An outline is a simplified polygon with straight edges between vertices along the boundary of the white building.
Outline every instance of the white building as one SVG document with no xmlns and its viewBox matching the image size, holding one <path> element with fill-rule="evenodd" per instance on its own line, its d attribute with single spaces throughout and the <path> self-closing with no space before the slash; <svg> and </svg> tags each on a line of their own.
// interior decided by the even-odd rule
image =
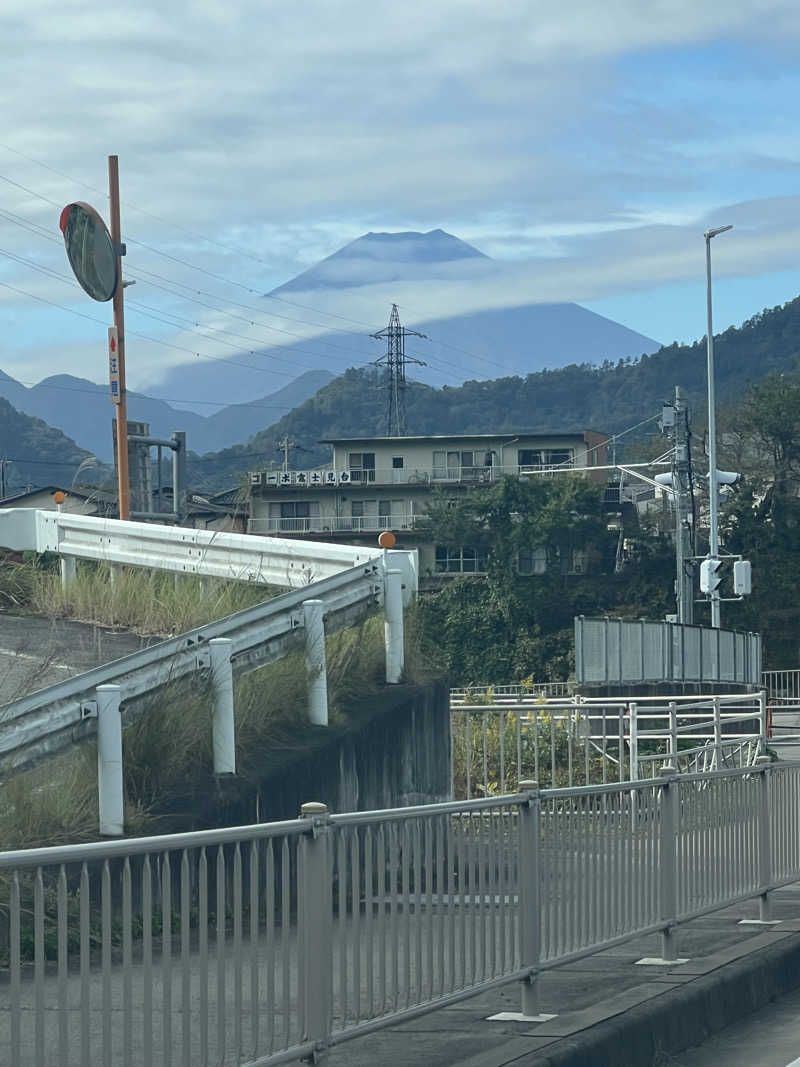
<svg viewBox="0 0 800 1067">
<path fill-rule="evenodd" d="M 607 436 L 591 430 L 566 434 L 499 434 L 358 438 L 322 441 L 332 447 L 332 461 L 327 467 L 311 470 L 250 471 L 250 517 L 248 528 L 250 533 L 372 544 L 381 530 L 396 532 L 400 546 L 420 549 L 420 574 L 482 571 L 481 561 L 467 551 L 453 553 L 426 540 L 424 534 L 414 531 L 415 518 L 425 511 L 432 490 L 441 486 L 457 499 L 460 492 L 496 481 L 502 474 L 542 476 L 542 472 L 589 467 L 588 477 L 605 483 L 607 472 L 590 469 L 607 464 Z"/>
</svg>

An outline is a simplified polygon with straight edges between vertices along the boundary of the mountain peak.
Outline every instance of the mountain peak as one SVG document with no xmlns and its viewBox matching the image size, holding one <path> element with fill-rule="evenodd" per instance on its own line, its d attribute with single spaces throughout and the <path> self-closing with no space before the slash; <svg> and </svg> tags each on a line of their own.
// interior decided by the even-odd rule
<svg viewBox="0 0 800 1067">
<path fill-rule="evenodd" d="M 323 288 L 348 288 L 355 284 L 367 284 L 371 282 L 392 282 L 413 277 L 413 268 L 422 265 L 448 264 L 459 261 L 490 258 L 472 246 L 441 229 L 435 229 L 425 233 L 414 231 L 386 232 L 370 232 L 355 239 L 316 265 L 273 291 L 277 293 Z"/>
</svg>

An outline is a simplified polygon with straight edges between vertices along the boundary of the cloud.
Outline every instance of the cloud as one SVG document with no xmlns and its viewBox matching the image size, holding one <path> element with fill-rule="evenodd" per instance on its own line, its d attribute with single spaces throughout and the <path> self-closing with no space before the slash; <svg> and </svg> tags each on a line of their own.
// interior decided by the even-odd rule
<svg viewBox="0 0 800 1067">
<path fill-rule="evenodd" d="M 0 33 L 5 45 L 0 104 L 9 117 L 0 164 L 0 213 L 0 246 L 46 270 L 67 273 L 56 224 L 60 204 L 86 198 L 105 210 L 107 153 L 120 155 L 127 275 L 139 278 L 128 299 L 148 304 L 173 325 L 132 309 L 129 327 L 177 346 L 169 350 L 143 341 L 136 372 L 149 380 L 173 363 L 226 355 L 252 347 L 320 334 L 324 327 L 283 318 L 259 297 L 367 230 L 448 229 L 503 262 L 483 271 L 476 263 L 430 274 L 403 291 L 402 300 L 425 316 L 539 300 L 585 300 L 695 277 L 702 221 L 731 204 L 736 228 L 718 257 L 720 275 L 776 269 L 788 262 L 797 227 L 797 202 L 782 198 L 796 180 L 798 129 L 793 61 L 800 33 L 798 6 L 782 1 L 611 0 L 600 10 L 595 0 L 558 4 L 536 0 L 445 0 L 398 9 L 361 0 L 278 3 L 141 3 L 109 12 L 95 3 L 34 0 L 24 6 L 0 1 Z M 35 377 L 69 365 L 97 379 L 96 328 L 74 312 L 107 320 L 109 310 L 90 306 L 71 284 L 0 254 L 0 280 L 70 308 L 60 313 L 0 286 L 0 367 Z M 347 326 L 314 310 L 357 319 L 378 329 L 398 288 L 393 282 L 306 300 L 312 310 L 293 318 Z M 165 251 L 161 257 L 133 240 Z"/>
</svg>

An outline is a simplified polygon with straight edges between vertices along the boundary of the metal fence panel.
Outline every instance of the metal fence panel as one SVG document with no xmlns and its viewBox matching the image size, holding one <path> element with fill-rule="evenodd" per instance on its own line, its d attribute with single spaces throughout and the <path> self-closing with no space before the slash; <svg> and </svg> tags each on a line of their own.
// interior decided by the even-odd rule
<svg viewBox="0 0 800 1067">
<path fill-rule="evenodd" d="M 669 623 L 614 619 L 588 619 L 579 616 L 575 620 L 576 676 L 578 685 L 625 685 L 670 682 L 723 682 L 752 686 L 760 685 L 760 635 Z"/>
<path fill-rule="evenodd" d="M 304 805 L 302 820 L 267 825 L 0 854 L 0 950 L 8 973 L 6 1011 L 0 1014 L 0 1062 L 22 1067 L 62 1064 L 142 1065 L 275 1064 L 319 1057 L 327 1047 L 510 981 L 521 980 L 523 1006 L 530 1005 L 537 972 L 641 935 L 661 931 L 663 960 L 673 959 L 676 925 L 704 913 L 758 896 L 765 919 L 770 891 L 800 877 L 800 763 L 765 764 L 750 768 L 677 776 L 664 767 L 660 778 L 570 789 L 540 790 L 530 781 L 520 783 L 521 792 L 483 800 L 330 816 L 322 804 Z"/>
</svg>

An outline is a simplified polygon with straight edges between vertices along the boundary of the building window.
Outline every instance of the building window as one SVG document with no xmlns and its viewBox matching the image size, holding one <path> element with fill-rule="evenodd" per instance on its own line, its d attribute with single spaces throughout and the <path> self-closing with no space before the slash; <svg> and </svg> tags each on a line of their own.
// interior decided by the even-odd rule
<svg viewBox="0 0 800 1067">
<path fill-rule="evenodd" d="M 443 546 L 436 546 L 435 553 L 435 573 L 484 573 L 486 569 L 486 563 L 485 558 L 480 556 L 473 548 L 454 549 Z"/>
<path fill-rule="evenodd" d="M 318 501 L 284 501 L 269 504 L 269 531 L 292 532 L 303 532 L 320 529 L 320 505 Z"/>
<path fill-rule="evenodd" d="M 518 464 L 520 473 L 545 469 L 553 467 L 574 467 L 574 449 L 518 449 Z"/>
<path fill-rule="evenodd" d="M 547 550 L 545 546 L 538 546 L 521 549 L 518 554 L 518 573 L 521 575 L 540 575 L 546 572 L 548 559 L 547 556 Z"/>
<path fill-rule="evenodd" d="M 348 466 L 350 474 L 350 480 L 353 482 L 375 482 L 375 453 L 350 453 L 348 459 Z"/>
<path fill-rule="evenodd" d="M 400 456 L 393 456 L 392 459 L 392 468 L 396 470 L 404 468 L 404 457 Z"/>
</svg>

